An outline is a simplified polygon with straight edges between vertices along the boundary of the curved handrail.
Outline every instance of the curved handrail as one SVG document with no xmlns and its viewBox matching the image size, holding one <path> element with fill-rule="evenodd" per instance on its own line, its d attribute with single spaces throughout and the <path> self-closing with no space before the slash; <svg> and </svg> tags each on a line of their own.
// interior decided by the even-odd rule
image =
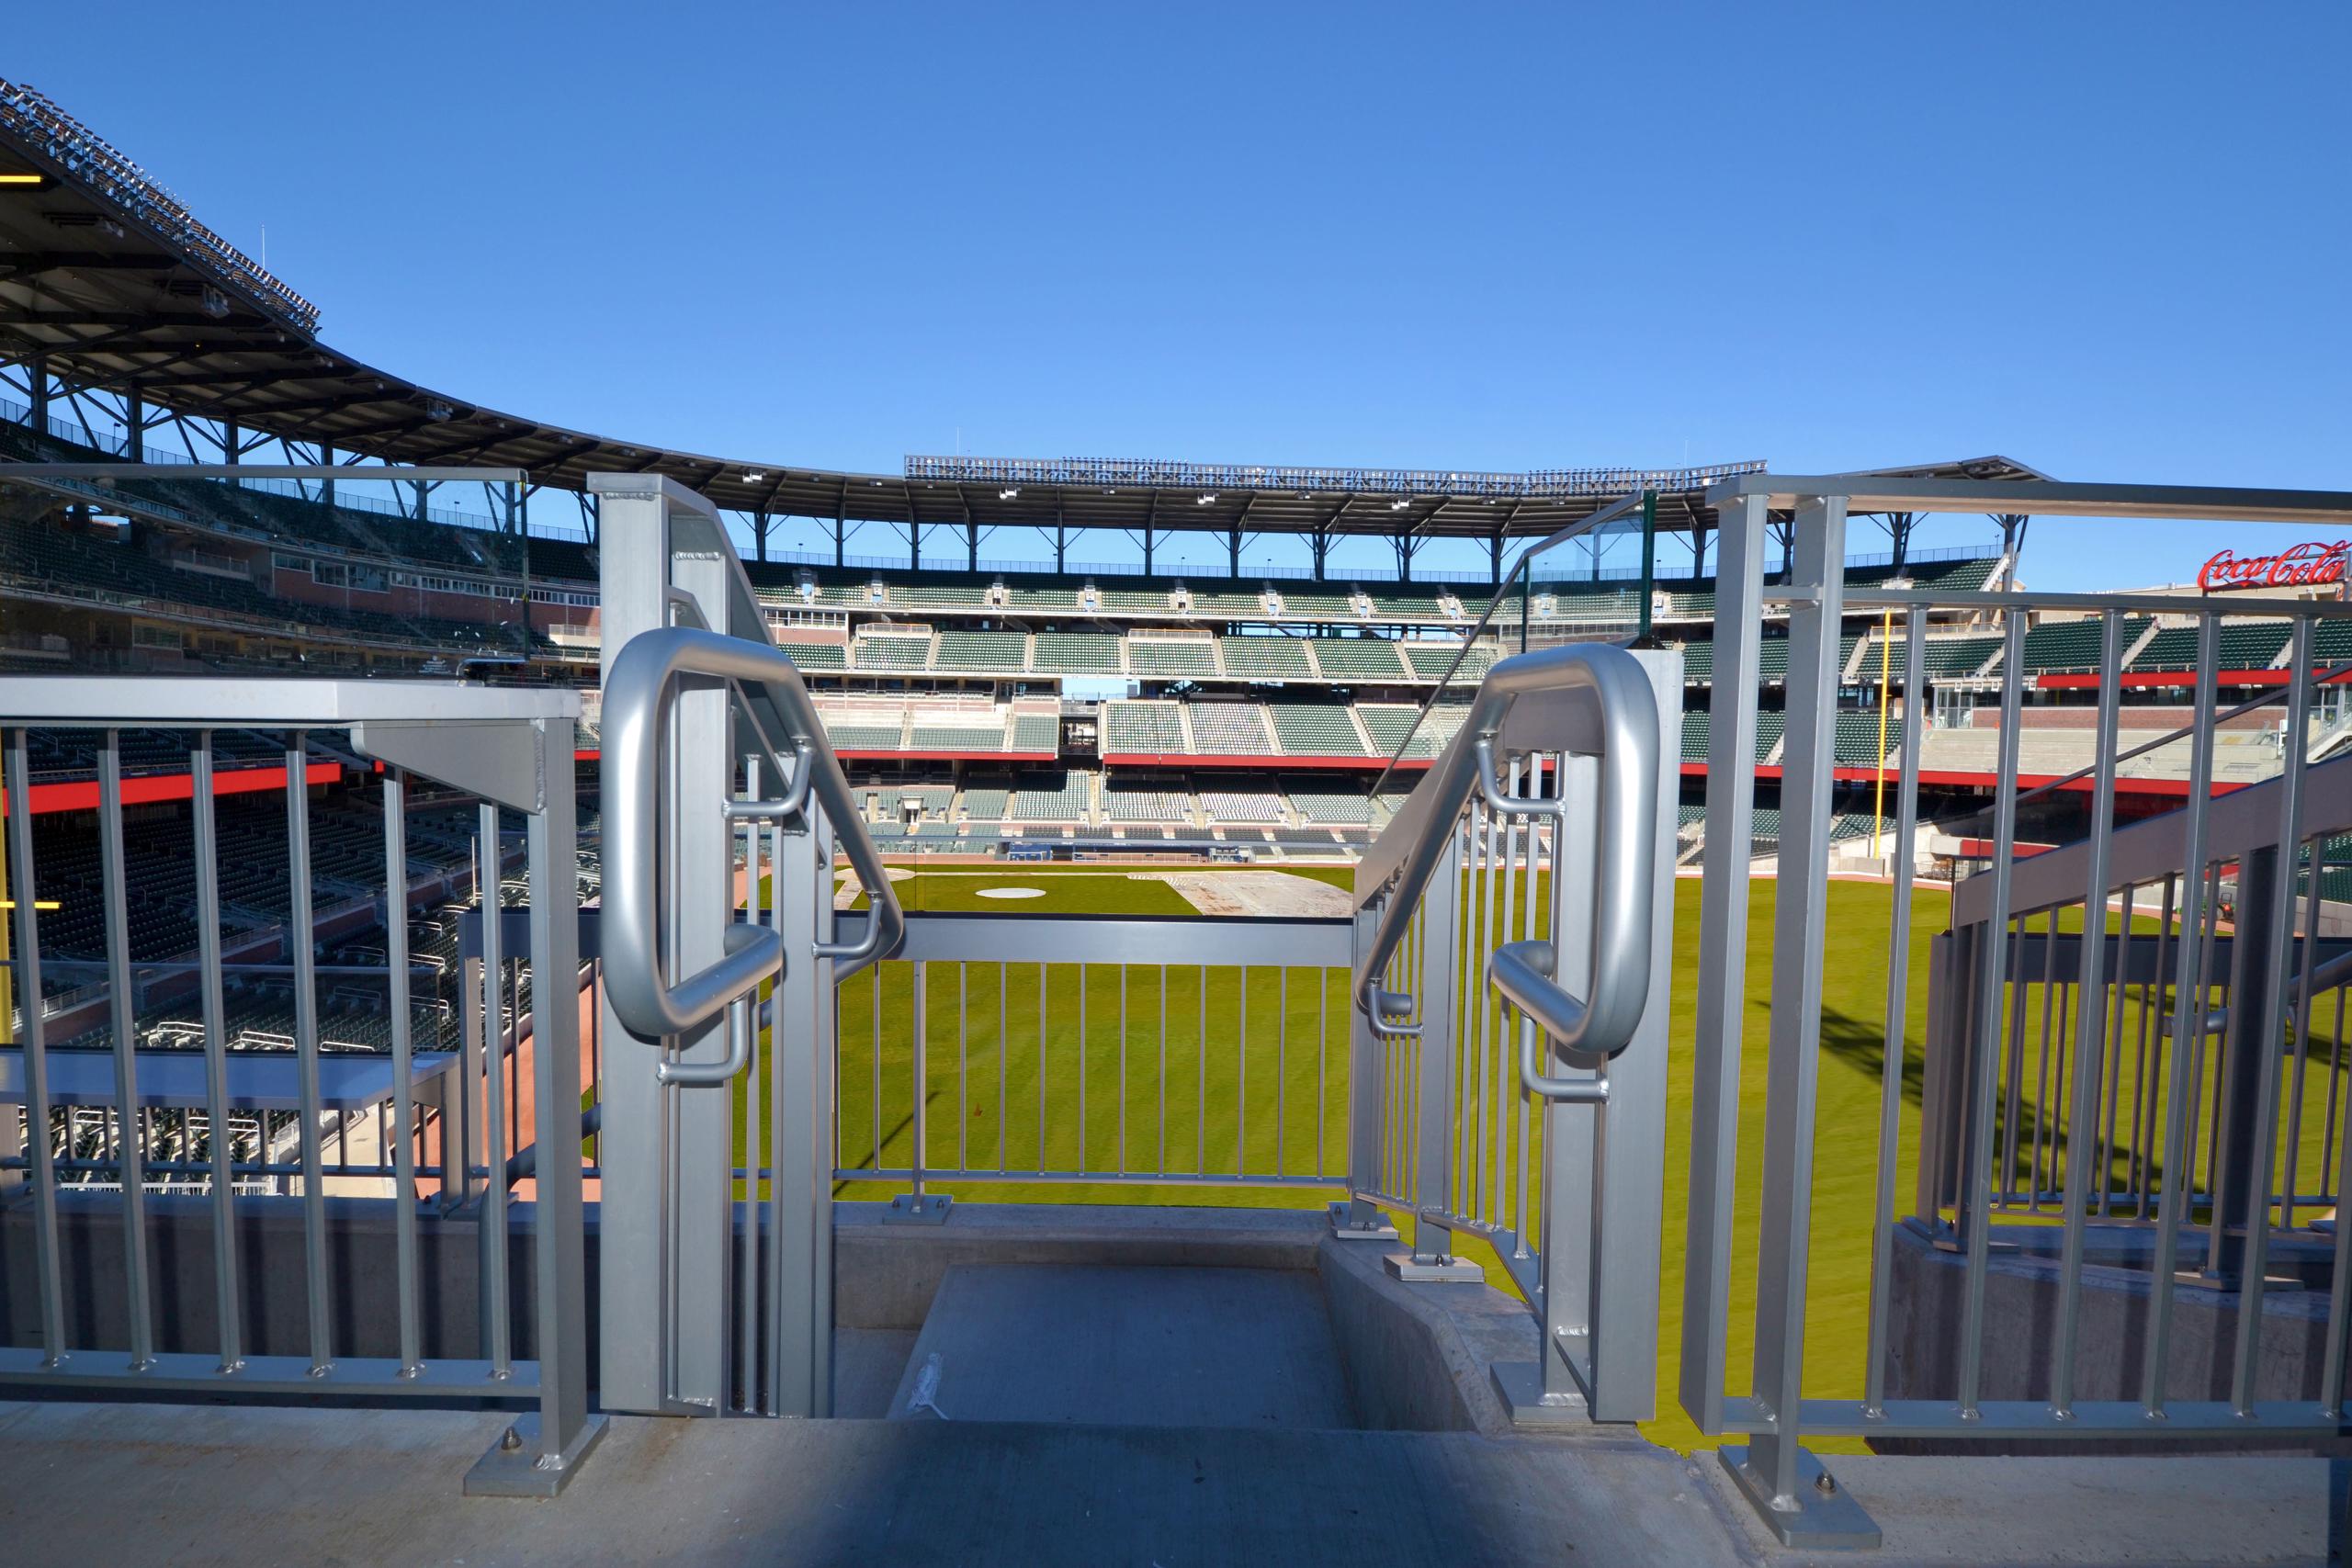
<svg viewBox="0 0 2352 1568">
<path fill-rule="evenodd" d="M 1430 792 L 1420 829 L 1396 872 L 1364 961 L 1354 978 L 1354 1000 L 1375 1030 L 1393 1033 L 1387 1021 L 1401 1015 L 1399 998 L 1376 986 L 1475 793 L 1502 810 L 1558 810 L 1552 803 L 1504 797 L 1492 778 L 1493 745 L 1516 701 L 1532 694 L 1584 690 L 1597 698 L 1600 736 L 1592 983 L 1584 1001 L 1569 997 L 1554 982 L 1550 943 L 1505 943 L 1489 965 L 1498 990 L 1550 1033 L 1559 1055 L 1577 1066 L 1597 1065 L 1626 1048 L 1647 1004 L 1659 755 L 1656 696 L 1639 660 L 1613 644 L 1568 644 L 1514 656 L 1493 666 L 1476 692 L 1466 723 L 1419 789 Z"/>
<path fill-rule="evenodd" d="M 817 943 L 812 955 L 835 959 L 840 978 L 895 951 L 904 933 L 904 915 L 873 841 L 859 823 L 853 795 L 794 665 L 775 647 L 693 627 L 674 626 L 639 633 L 614 658 L 604 698 L 605 980 L 616 1016 L 637 1034 L 658 1037 L 693 1030 L 783 967 L 783 936 L 771 927 L 739 923 L 729 935 L 727 954 L 694 976 L 665 983 L 658 953 L 657 801 L 662 740 L 676 680 L 687 675 L 756 684 L 776 707 L 808 784 L 869 896 L 873 913 L 863 939 L 854 943 Z M 782 778 L 790 773 L 771 749 L 771 761 Z M 729 803 L 714 797 L 709 809 L 725 812 Z"/>
</svg>

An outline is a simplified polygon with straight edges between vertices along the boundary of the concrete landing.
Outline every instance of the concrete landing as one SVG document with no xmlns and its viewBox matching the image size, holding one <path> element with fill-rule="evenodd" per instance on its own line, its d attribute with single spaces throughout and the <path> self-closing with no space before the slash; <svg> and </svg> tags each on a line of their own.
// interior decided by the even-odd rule
<svg viewBox="0 0 2352 1568">
<path fill-rule="evenodd" d="M 548 1503 L 461 1498 L 459 1479 L 502 1428 L 500 1416 L 417 1411 L 321 1411 L 56 1404 L 0 1407 L 0 1535 L 11 1561 L 235 1565 L 280 1562 L 539 1564 L 661 1562 L 781 1564 L 1284 1564 L 1364 1568 L 1422 1563 L 1732 1564 L 1744 1559 L 1690 1462 L 1670 1454 L 1589 1454 L 1463 1434 L 1103 1427 L 889 1421 L 694 1421 L 615 1416 L 607 1438 L 564 1495 Z"/>
<path fill-rule="evenodd" d="M 1292 1430 L 1351 1428 L 1358 1425 L 1317 1277 L 1312 1271 L 1240 1268 L 963 1264 L 946 1269 L 889 1409 L 894 1419 L 938 1420 L 931 1410 L 910 1408 L 919 1380 L 937 1357 L 936 1403 L 949 1420 Z"/>
<path fill-rule="evenodd" d="M 0 1404 L 0 1537 L 7 1561 L 54 1562 L 554 1564 L 648 1562 L 799 1564 L 1331 1564 L 1340 1568 L 1429 1563 L 1673 1564 L 1675 1568 L 1827 1562 L 1872 1568 L 1931 1564 L 2273 1564 L 2325 1562 L 2344 1497 L 2326 1461 L 2290 1459 L 2009 1460 L 1838 1459 L 1832 1467 L 1886 1531 L 1884 1551 L 1810 1557 L 1779 1551 L 1724 1497 L 1713 1456 L 1449 1432 L 1215 1430 L 891 1421 L 666 1420 L 620 1416 L 566 1495 L 548 1502 L 462 1498 L 460 1479 L 503 1426 L 500 1416 L 428 1411 L 288 1410 L 203 1406 Z"/>
</svg>

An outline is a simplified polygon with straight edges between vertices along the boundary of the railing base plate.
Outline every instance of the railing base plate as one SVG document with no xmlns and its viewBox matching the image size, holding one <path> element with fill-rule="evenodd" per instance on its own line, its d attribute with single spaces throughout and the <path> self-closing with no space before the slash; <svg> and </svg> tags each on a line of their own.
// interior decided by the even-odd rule
<svg viewBox="0 0 2352 1568">
<path fill-rule="evenodd" d="M 1881 1529 L 1860 1505 L 1832 1482 L 1825 1492 L 1827 1473 L 1816 1456 L 1800 1448 L 1798 1454 L 1797 1507 L 1784 1511 L 1773 1508 L 1765 1483 L 1755 1477 L 1747 1463 L 1749 1452 L 1747 1445 L 1727 1445 L 1719 1450 L 1720 1461 L 1747 1501 L 1782 1545 L 1820 1550 L 1871 1550 L 1883 1544 Z"/>
<path fill-rule="evenodd" d="M 1396 1241 L 1399 1237 L 1398 1230 L 1377 1210 L 1373 1210 L 1364 1223 L 1351 1224 L 1349 1218 L 1351 1203 L 1342 1201 L 1331 1202 L 1329 1206 L 1333 1237 L 1337 1239 Z"/>
<path fill-rule="evenodd" d="M 552 1463 L 542 1466 L 538 1441 L 539 1416 L 535 1412 L 519 1415 L 468 1472 L 463 1483 L 464 1496 L 552 1498 L 561 1492 L 607 1430 L 608 1417 L 602 1414 L 589 1415 L 565 1451 Z"/>
<path fill-rule="evenodd" d="M 881 1217 L 883 1224 L 937 1225 L 945 1222 L 955 1201 L 951 1195 L 925 1193 L 921 1195 L 902 1194 L 893 1198 Z"/>
<path fill-rule="evenodd" d="M 1404 1282 L 1461 1282 L 1482 1283 L 1486 1280 L 1483 1268 L 1476 1262 L 1456 1257 L 1443 1256 L 1433 1258 L 1416 1258 L 1413 1254 L 1399 1252 L 1386 1255 L 1382 1261 L 1391 1277 Z"/>
<path fill-rule="evenodd" d="M 1573 1390 L 1547 1393 L 1544 1386 L 1543 1369 L 1536 1362 L 1498 1362 L 1489 1367 L 1492 1382 L 1514 1427 L 1582 1427 L 1593 1424 L 1589 1405 L 1581 1393 Z"/>
</svg>

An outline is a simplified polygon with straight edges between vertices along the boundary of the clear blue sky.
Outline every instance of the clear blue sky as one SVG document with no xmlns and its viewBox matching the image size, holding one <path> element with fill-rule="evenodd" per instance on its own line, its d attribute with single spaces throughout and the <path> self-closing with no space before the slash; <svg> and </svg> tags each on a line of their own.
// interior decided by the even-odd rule
<svg viewBox="0 0 2352 1568">
<path fill-rule="evenodd" d="M 2344 108 L 2352 9 L 2331 6 L 1026 6 L 526 5 L 184 7 L 18 6 L 0 63 L 113 140 L 236 243 L 321 305 L 328 342 L 465 399 L 601 432 L 748 458 L 891 470 L 910 450 L 1510 468 L 1762 458 L 1799 472 L 2002 452 L 2061 477 L 2336 487 L 2347 445 L 2352 120 Z M 2237 529 L 2041 524 L 2029 546 L 2028 580 L 2043 587 L 2126 586 L 2183 574 Z M 1925 542 L 1984 538 L 1973 519 Z"/>
</svg>

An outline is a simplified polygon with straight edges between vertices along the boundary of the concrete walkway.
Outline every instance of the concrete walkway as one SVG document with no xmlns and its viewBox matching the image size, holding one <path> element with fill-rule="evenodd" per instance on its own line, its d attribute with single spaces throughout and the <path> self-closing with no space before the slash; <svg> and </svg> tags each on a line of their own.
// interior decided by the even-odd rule
<svg viewBox="0 0 2352 1568">
<path fill-rule="evenodd" d="M 824 1422 L 613 1420 L 612 1432 L 563 1498 L 545 1503 L 463 1499 L 459 1479 L 502 1427 L 499 1416 L 419 1411 L 306 1411 L 130 1404 L 0 1404 L 0 1538 L 11 1561 L 70 1562 L 562 1564 L 632 1562 L 888 1564 L 1328 1563 L 1356 1568 L 1398 1563 L 1714 1564 L 1810 1561 L 1775 1549 L 1728 1498 L 1711 1455 L 1687 1459 L 1634 1442 L 1487 1438 L 1476 1434 L 1121 1427 L 856 1420 Z M 2268 1459 L 2100 1461 L 1845 1459 L 1834 1461 L 1845 1486 L 1886 1529 L 1885 1550 L 1829 1559 L 1849 1563 L 2322 1563 L 2342 1501 L 2324 1461 Z"/>
</svg>

